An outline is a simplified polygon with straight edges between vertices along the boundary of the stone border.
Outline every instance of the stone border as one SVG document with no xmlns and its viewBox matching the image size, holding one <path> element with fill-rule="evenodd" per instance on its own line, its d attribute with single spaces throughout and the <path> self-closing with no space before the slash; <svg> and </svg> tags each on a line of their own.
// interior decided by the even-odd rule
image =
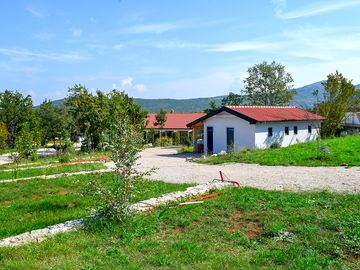
<svg viewBox="0 0 360 270">
<path fill-rule="evenodd" d="M 220 189 L 231 186 L 233 185 L 229 183 L 217 182 L 212 181 L 207 183 L 187 188 L 185 191 L 180 191 L 164 194 L 156 198 L 153 198 L 135 203 L 130 206 L 131 211 L 135 212 L 142 212 L 149 211 L 160 205 L 164 205 L 168 203 L 182 200 L 186 198 L 192 197 L 206 193 L 214 189 Z M 58 234 L 76 230 L 80 228 L 83 224 L 84 219 L 77 219 L 54 225 L 41 229 L 39 229 L 24 233 L 19 235 L 6 238 L 0 240 L 0 247 L 13 247 L 25 244 L 32 242 L 39 242 L 44 240 L 50 237 Z"/>
</svg>

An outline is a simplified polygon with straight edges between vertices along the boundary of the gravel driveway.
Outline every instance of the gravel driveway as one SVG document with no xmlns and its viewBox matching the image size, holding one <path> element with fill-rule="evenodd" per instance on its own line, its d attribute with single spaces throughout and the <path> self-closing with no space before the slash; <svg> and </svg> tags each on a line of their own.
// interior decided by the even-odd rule
<svg viewBox="0 0 360 270">
<path fill-rule="evenodd" d="M 222 170 L 227 176 L 233 180 L 237 180 L 242 186 L 250 186 L 264 189 L 275 190 L 300 191 L 322 191 L 324 190 L 343 193 L 360 193 L 360 167 L 347 168 L 341 167 L 306 167 L 284 166 L 264 166 L 253 164 L 235 164 L 207 165 L 186 161 L 186 158 L 191 156 L 191 154 L 177 154 L 176 148 L 148 148 L 143 151 L 139 160 L 140 165 L 138 167 L 140 170 L 149 169 L 153 167 L 159 168 L 149 178 L 163 180 L 167 182 L 178 183 L 186 182 L 191 183 L 204 183 L 215 178 L 219 178 L 219 171 Z"/>
</svg>

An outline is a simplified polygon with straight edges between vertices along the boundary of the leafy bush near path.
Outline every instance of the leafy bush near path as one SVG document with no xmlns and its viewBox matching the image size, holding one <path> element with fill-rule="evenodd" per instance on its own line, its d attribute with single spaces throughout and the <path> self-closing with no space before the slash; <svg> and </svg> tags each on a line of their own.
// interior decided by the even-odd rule
<svg viewBox="0 0 360 270">
<path fill-rule="evenodd" d="M 93 231 L 81 231 L 60 235 L 46 241 L 13 249 L 0 249 L 0 253 L 3 267 L 10 269 L 65 269 L 230 269 L 359 269 L 359 215 L 360 195 L 344 195 L 328 193 L 296 193 L 261 190 L 250 188 L 223 190 L 219 196 L 207 201 L 202 204 L 171 208 L 162 207 L 152 212 L 140 214 L 125 223 Z"/>
</svg>

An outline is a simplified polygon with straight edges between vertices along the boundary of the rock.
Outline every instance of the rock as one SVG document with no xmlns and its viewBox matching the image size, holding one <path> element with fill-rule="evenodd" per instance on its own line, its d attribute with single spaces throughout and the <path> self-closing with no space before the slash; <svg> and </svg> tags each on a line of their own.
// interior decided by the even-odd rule
<svg viewBox="0 0 360 270">
<path fill-rule="evenodd" d="M 226 155 L 227 153 L 227 152 L 223 150 L 218 154 L 221 155 Z"/>
</svg>

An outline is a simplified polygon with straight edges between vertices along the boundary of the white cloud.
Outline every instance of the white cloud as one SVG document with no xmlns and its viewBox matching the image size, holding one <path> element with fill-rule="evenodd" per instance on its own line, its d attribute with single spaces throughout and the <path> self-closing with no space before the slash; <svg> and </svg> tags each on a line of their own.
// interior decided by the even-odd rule
<svg viewBox="0 0 360 270">
<path fill-rule="evenodd" d="M 244 41 L 228 43 L 220 44 L 216 45 L 212 48 L 211 48 L 206 51 L 219 52 L 228 52 L 247 51 L 255 51 L 264 50 L 275 49 L 279 49 L 284 46 L 284 44 L 280 42 L 272 41 L 268 41 L 262 40 L 264 41 Z"/>
<path fill-rule="evenodd" d="M 137 84 L 133 87 L 134 89 L 137 93 L 142 93 L 146 91 L 146 89 L 145 85 L 141 84 Z"/>
<path fill-rule="evenodd" d="M 113 47 L 113 49 L 118 50 L 122 49 L 124 46 L 123 44 L 115 44 Z"/>
<path fill-rule="evenodd" d="M 88 59 L 88 56 L 82 53 L 74 51 L 68 52 L 49 52 L 45 53 L 41 52 L 35 52 L 25 49 L 18 49 L 0 48 L 0 54 L 2 54 L 13 58 L 17 58 L 21 57 L 23 61 L 24 60 L 34 59 L 43 60 L 54 60 L 58 61 L 67 60 L 83 60 Z"/>
<path fill-rule="evenodd" d="M 32 7 L 26 7 L 26 10 L 34 17 L 39 19 L 44 18 L 47 16 L 43 13 L 37 10 Z"/>
<path fill-rule="evenodd" d="M 132 88 L 133 84 L 133 78 L 130 76 L 129 76 L 125 79 L 121 80 L 121 84 L 122 88 L 125 88 L 123 89 L 128 90 Z"/>
<path fill-rule="evenodd" d="M 69 29 L 71 33 L 74 37 L 80 37 L 82 35 L 83 31 L 82 29 L 78 28 L 72 28 L 70 29 Z"/>
<path fill-rule="evenodd" d="M 33 35 L 34 38 L 39 40 L 48 41 L 54 38 L 55 36 L 55 35 L 50 33 L 42 32 L 43 33 L 38 33 Z"/>
<path fill-rule="evenodd" d="M 208 47 L 209 45 L 201 43 L 197 43 L 184 41 L 178 40 L 164 40 L 166 41 L 162 41 L 155 44 L 155 47 L 162 49 L 186 49 L 201 48 Z"/>
<path fill-rule="evenodd" d="M 148 33 L 157 34 L 161 34 L 168 31 L 177 29 L 185 27 L 184 26 L 184 24 L 179 22 L 180 23 L 159 23 L 149 24 L 135 25 L 130 27 L 126 29 L 125 30 L 126 33 L 137 34 Z"/>
<path fill-rule="evenodd" d="M 280 0 L 278 1 L 274 1 L 276 6 L 275 9 L 275 13 L 279 18 L 284 19 L 294 19 L 304 17 L 313 16 L 318 14 L 322 14 L 336 11 L 342 9 L 348 8 L 360 5 L 360 0 L 353 0 L 331 1 L 325 1 L 311 4 L 299 9 L 290 11 L 285 11 L 287 2 L 284 0 Z"/>
</svg>

